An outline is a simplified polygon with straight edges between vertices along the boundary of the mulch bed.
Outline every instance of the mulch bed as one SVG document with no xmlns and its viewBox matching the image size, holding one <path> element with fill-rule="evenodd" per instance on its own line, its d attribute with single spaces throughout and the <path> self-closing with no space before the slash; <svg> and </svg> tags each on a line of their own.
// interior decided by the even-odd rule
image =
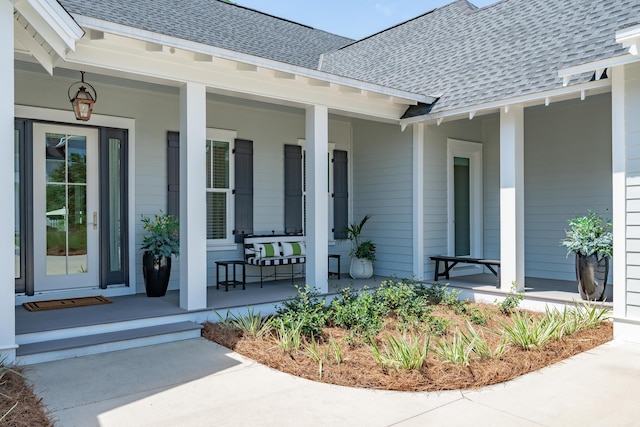
<svg viewBox="0 0 640 427">
<path fill-rule="evenodd" d="M 13 372 L 8 371 L 0 377 L 0 425 L 11 427 L 53 427 L 53 423 L 51 422 L 41 399 L 36 396 L 32 388 L 28 383 L 25 378 Z M 21 368 L 13 368 L 19 372 Z"/>
<path fill-rule="evenodd" d="M 501 359 L 485 360 L 473 359 L 467 368 L 444 362 L 431 350 L 426 365 L 420 370 L 385 370 L 377 363 L 368 346 L 350 344 L 345 340 L 348 332 L 339 328 L 325 328 L 322 335 L 326 338 L 331 337 L 341 343 L 344 360 L 339 364 L 331 356 L 323 363 L 321 372 L 318 364 L 303 350 L 288 354 L 279 349 L 274 339 L 270 337 L 256 339 L 245 337 L 238 331 L 213 323 L 205 323 L 203 331 L 204 337 L 269 367 L 307 379 L 338 385 L 363 388 L 405 391 L 432 391 L 476 388 L 506 381 L 563 360 L 612 340 L 613 334 L 612 322 L 605 322 L 596 328 L 583 330 L 571 336 L 565 336 L 560 340 L 551 341 L 541 350 L 523 350 L 510 345 Z M 474 304 L 488 315 L 489 320 L 486 326 L 495 330 L 499 328 L 499 322 L 509 322 L 508 317 L 503 315 L 492 305 Z M 465 325 L 467 319 L 439 306 L 435 314 L 445 318 L 454 324 Z M 375 337 L 379 346 L 384 345 L 386 334 L 401 335 L 392 319 L 386 323 L 385 329 Z M 485 338 L 494 349 L 501 338 L 480 326 L 473 325 L 477 331 L 483 330 Z M 449 328 L 446 339 L 451 339 L 454 328 Z M 323 354 L 327 341 L 318 343 Z"/>
</svg>

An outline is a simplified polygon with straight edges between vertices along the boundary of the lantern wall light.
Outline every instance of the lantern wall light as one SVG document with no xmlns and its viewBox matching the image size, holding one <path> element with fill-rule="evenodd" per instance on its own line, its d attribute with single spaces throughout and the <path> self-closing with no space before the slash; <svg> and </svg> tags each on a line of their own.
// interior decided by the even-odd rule
<svg viewBox="0 0 640 427">
<path fill-rule="evenodd" d="M 86 121 L 90 119 L 94 105 L 97 100 L 97 93 L 92 85 L 84 81 L 84 76 L 85 72 L 81 70 L 81 81 L 76 82 L 71 85 L 68 90 L 68 96 L 73 108 L 74 113 L 77 120 Z M 73 98 L 71 94 L 73 89 L 79 86 L 79 87 Z"/>
</svg>

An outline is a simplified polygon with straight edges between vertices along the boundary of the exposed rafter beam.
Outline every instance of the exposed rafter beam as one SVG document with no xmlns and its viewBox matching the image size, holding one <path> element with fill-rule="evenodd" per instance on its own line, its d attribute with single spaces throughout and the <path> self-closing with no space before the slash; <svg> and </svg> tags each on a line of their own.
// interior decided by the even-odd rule
<svg viewBox="0 0 640 427">
<path fill-rule="evenodd" d="M 151 52 L 162 52 L 164 51 L 164 47 L 163 44 L 154 43 L 150 42 L 147 42 L 145 48 L 146 51 Z"/>
<path fill-rule="evenodd" d="M 308 78 L 308 83 L 310 86 L 319 87 L 330 87 L 331 85 L 331 83 L 323 80 L 320 80 L 312 78 Z"/>
<path fill-rule="evenodd" d="M 199 62 L 212 62 L 214 61 L 214 57 L 211 55 L 197 52 L 195 53 L 194 54 L 194 61 Z"/>
<path fill-rule="evenodd" d="M 296 75 L 292 73 L 290 73 L 279 71 L 274 71 L 274 77 L 279 79 L 292 80 L 296 80 Z"/>
<path fill-rule="evenodd" d="M 238 62 L 236 66 L 236 70 L 240 71 L 257 72 L 258 68 L 256 65 L 239 62 Z"/>
<path fill-rule="evenodd" d="M 19 20 L 14 27 L 14 33 L 16 38 L 41 65 L 50 75 L 53 75 L 53 59 L 48 51 L 44 48 L 42 44 L 38 43 L 32 34 L 24 27 Z"/>
<path fill-rule="evenodd" d="M 340 85 L 338 89 L 339 89 L 339 91 L 343 93 L 362 94 L 362 90 L 361 89 L 348 86 Z"/>
</svg>

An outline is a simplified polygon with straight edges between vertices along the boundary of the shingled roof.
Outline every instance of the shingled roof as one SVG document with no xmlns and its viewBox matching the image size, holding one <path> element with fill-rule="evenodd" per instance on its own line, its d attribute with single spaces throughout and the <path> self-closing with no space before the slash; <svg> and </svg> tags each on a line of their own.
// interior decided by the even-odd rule
<svg viewBox="0 0 640 427">
<path fill-rule="evenodd" d="M 326 54 L 323 59 L 321 70 L 417 93 L 442 95 L 431 111 L 433 113 L 561 87 L 562 82 L 557 73 L 562 68 L 626 54 L 625 49 L 615 42 L 615 30 L 640 20 L 640 2 L 636 0 L 504 0 L 496 4 L 480 9 L 463 0 L 458 1 Z M 583 74 L 570 83 L 587 80 L 592 76 Z"/>
<path fill-rule="evenodd" d="M 60 4 L 70 13 L 88 17 L 182 39 L 308 68 L 316 69 L 321 54 L 349 43 L 353 40 L 259 12 L 255 10 L 218 0 L 191 0 L 187 1 L 163 0 L 59 0 Z"/>
</svg>

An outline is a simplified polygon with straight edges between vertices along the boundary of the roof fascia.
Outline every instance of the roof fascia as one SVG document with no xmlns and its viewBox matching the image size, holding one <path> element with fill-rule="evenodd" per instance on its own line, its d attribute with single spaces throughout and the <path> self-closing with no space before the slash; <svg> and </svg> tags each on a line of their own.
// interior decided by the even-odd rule
<svg viewBox="0 0 640 427">
<path fill-rule="evenodd" d="M 414 93 L 336 75 L 317 70 L 297 66 L 217 47 L 190 41 L 114 23 L 89 17 L 73 14 L 74 18 L 83 27 L 149 42 L 156 43 L 229 60 L 236 61 L 282 72 L 319 80 L 350 87 L 400 99 L 409 100 L 409 104 L 418 102 L 429 103 L 434 103 L 438 97 Z"/>
<path fill-rule="evenodd" d="M 471 119 L 479 115 L 484 115 L 493 113 L 498 111 L 502 108 L 511 105 L 524 105 L 528 106 L 541 105 L 549 105 L 554 98 L 576 97 L 573 95 L 579 95 L 583 100 L 588 91 L 594 91 L 599 93 L 605 91 L 610 90 L 611 83 L 610 79 L 602 79 L 593 81 L 555 89 L 514 97 L 489 102 L 431 114 L 424 116 L 419 116 L 400 120 L 400 124 L 403 128 L 410 124 L 423 123 L 428 124 L 435 123 L 439 124 L 445 120 L 459 119 L 467 117 Z"/>
<path fill-rule="evenodd" d="M 563 78 L 564 85 L 567 86 L 572 76 L 587 73 L 596 73 L 596 78 L 600 73 L 600 71 L 617 66 L 628 64 L 634 62 L 639 61 L 640 57 L 629 54 L 625 54 L 625 55 L 609 58 L 564 68 L 558 71 L 558 77 Z"/>
<path fill-rule="evenodd" d="M 636 25 L 619 30 L 616 33 L 616 42 L 621 44 L 625 47 L 629 48 L 629 53 L 636 57 L 640 55 L 640 24 Z"/>
</svg>

